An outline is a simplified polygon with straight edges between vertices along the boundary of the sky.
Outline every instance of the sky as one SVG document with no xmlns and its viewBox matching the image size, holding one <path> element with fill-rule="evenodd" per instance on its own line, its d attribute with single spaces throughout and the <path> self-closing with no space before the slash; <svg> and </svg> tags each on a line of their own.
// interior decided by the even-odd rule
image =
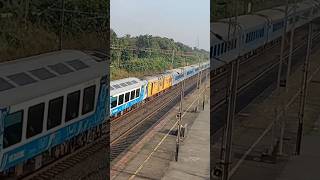
<svg viewBox="0 0 320 180">
<path fill-rule="evenodd" d="M 199 48 L 204 49 L 209 51 L 210 41 L 210 0 L 111 0 L 110 12 L 111 28 L 115 31 L 118 36 L 123 36 L 127 34 L 134 36 L 149 34 L 150 35 L 171 38 L 177 41 L 185 44 L 191 47 L 197 47 L 198 41 L 199 39 Z"/>
</svg>

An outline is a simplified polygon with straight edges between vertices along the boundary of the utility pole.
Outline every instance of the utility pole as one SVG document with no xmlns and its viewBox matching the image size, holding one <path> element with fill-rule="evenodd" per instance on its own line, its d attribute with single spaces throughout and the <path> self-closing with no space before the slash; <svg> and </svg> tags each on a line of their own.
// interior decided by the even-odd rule
<svg viewBox="0 0 320 180">
<path fill-rule="evenodd" d="M 172 65 L 172 69 L 174 69 L 174 52 L 175 52 L 173 48 L 172 53 L 172 58 L 171 59 L 172 63 L 171 61 Z"/>
<path fill-rule="evenodd" d="M 284 26 L 283 31 L 281 43 L 281 49 L 280 56 L 278 73 L 277 82 L 277 92 L 278 96 L 280 96 L 280 95 L 281 89 L 280 91 L 281 79 L 282 67 L 283 63 L 285 43 L 286 38 L 286 34 L 287 24 L 288 14 L 289 0 L 286 1 L 286 2 Z M 285 127 L 285 120 L 282 120 L 280 123 L 281 127 L 280 129 L 279 146 L 279 150 L 278 154 L 281 155 L 282 155 L 283 149 L 283 142 Z M 280 97 L 278 97 L 279 101 L 278 106 L 279 106 L 279 110 L 277 111 L 279 114 L 281 107 L 285 104 L 281 101 Z"/>
<path fill-rule="evenodd" d="M 229 180 L 229 172 L 231 161 L 232 152 L 233 130 L 233 122 L 235 117 L 236 103 L 237 96 L 238 80 L 239 73 L 240 57 L 240 52 L 239 50 L 239 54 L 235 61 L 231 61 L 231 68 L 230 81 L 229 86 L 227 90 L 227 94 L 226 101 L 228 106 L 227 107 L 227 117 L 226 122 L 224 139 L 223 144 L 223 148 L 225 152 L 223 158 L 223 165 L 222 180 Z M 235 15 L 234 30 L 233 37 L 235 36 L 237 28 L 237 20 L 238 12 L 237 10 L 238 6 L 238 2 L 235 0 L 234 3 Z M 226 42 L 229 42 L 230 38 L 230 34 L 231 20 L 229 19 L 228 41 Z"/>
<path fill-rule="evenodd" d="M 27 29 L 27 21 L 29 10 L 29 2 L 30 4 L 29 0 L 26 0 L 25 3 L 25 16 L 24 21 L 25 25 L 25 29 Z"/>
<path fill-rule="evenodd" d="M 120 67 L 121 52 L 122 53 L 121 47 L 120 49 L 117 54 L 118 54 L 117 59 L 118 63 L 117 61 L 118 67 L 119 69 Z"/>
<path fill-rule="evenodd" d="M 299 105 L 298 130 L 297 135 L 296 150 L 296 154 L 300 156 L 301 144 L 303 132 L 304 110 L 306 99 L 307 87 L 308 83 L 308 79 L 309 63 L 312 45 L 312 32 L 313 34 L 312 20 L 309 24 L 308 42 L 307 47 L 307 52 L 306 57 L 303 68 L 303 78 L 301 83 L 300 100 Z"/>
<path fill-rule="evenodd" d="M 238 57 L 235 61 L 231 62 L 231 70 L 230 85 L 229 85 L 227 94 L 228 94 L 227 98 L 228 108 L 226 126 L 225 138 L 224 145 L 225 153 L 223 159 L 223 170 L 222 179 L 224 180 L 228 180 L 229 178 L 229 171 L 231 160 L 232 147 L 233 131 L 233 123 L 235 115 L 236 102 L 237 90 L 238 77 L 239 67 L 239 59 Z"/>
<path fill-rule="evenodd" d="M 63 48 L 63 39 L 64 23 L 64 15 L 65 11 L 64 13 L 65 9 L 65 0 L 61 0 L 62 6 L 61 4 L 62 8 L 60 20 L 60 34 L 59 43 L 60 41 L 59 49 L 62 50 Z"/>
<path fill-rule="evenodd" d="M 198 59 L 198 66 L 199 70 L 198 75 L 198 80 L 197 87 L 199 95 L 198 98 L 198 105 L 196 107 L 195 112 L 197 112 L 200 104 L 200 100 L 201 92 L 200 88 L 201 84 L 201 73 L 200 62 L 200 58 L 199 53 L 197 53 Z M 199 51 L 199 40 L 197 37 L 197 48 Z"/>
<path fill-rule="evenodd" d="M 179 150 L 180 140 L 180 133 L 181 127 L 180 129 L 182 118 L 182 106 L 184 87 L 183 82 L 180 82 L 181 86 L 180 87 L 180 100 L 179 111 L 176 117 L 178 121 L 177 126 L 177 130 L 176 147 L 176 151 L 175 160 L 178 161 Z M 182 69 L 181 70 L 182 72 Z"/>
<path fill-rule="evenodd" d="M 282 68 L 284 53 L 285 40 L 286 36 L 287 22 L 288 6 L 289 0 L 287 0 L 286 3 L 284 22 L 283 35 L 282 33 L 281 47 L 280 54 L 279 65 L 277 81 L 277 89 L 278 93 L 280 93 L 280 89 L 281 77 Z"/>
<path fill-rule="evenodd" d="M 295 17 L 296 13 L 297 4 L 297 0 L 294 0 L 294 8 L 293 17 L 294 17 L 293 19 L 293 23 L 290 35 L 290 43 L 289 54 L 287 70 L 286 79 L 286 92 L 288 92 L 289 78 L 291 72 L 292 56 L 293 50 L 294 36 L 296 21 Z"/>
</svg>

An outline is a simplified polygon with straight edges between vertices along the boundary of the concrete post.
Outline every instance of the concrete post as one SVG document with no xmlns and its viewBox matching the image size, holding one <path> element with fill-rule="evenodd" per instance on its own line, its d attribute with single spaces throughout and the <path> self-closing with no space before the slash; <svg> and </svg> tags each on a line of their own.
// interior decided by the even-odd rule
<svg viewBox="0 0 320 180">
<path fill-rule="evenodd" d="M 301 83 L 300 101 L 299 106 L 299 110 L 298 121 L 299 119 L 298 126 L 297 138 L 296 147 L 296 154 L 300 156 L 301 146 L 302 137 L 303 133 L 304 109 L 306 101 L 307 86 L 308 84 L 307 83 L 309 67 L 309 61 L 311 52 L 312 44 L 312 30 L 313 32 L 312 26 L 312 22 L 310 22 L 309 25 L 308 39 L 307 50 L 306 58 L 304 63 L 303 70 L 303 79 Z"/>
</svg>

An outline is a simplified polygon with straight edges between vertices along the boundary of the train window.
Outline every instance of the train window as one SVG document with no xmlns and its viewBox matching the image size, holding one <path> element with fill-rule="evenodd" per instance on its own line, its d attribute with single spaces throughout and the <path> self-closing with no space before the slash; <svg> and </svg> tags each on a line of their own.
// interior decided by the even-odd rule
<svg viewBox="0 0 320 180">
<path fill-rule="evenodd" d="M 119 105 L 123 104 L 124 100 L 124 94 L 120 95 L 119 98 L 118 105 Z"/>
<path fill-rule="evenodd" d="M 293 18 L 290 18 L 289 20 L 289 24 L 292 24 L 293 22 Z"/>
<path fill-rule="evenodd" d="M 80 91 L 76 91 L 67 95 L 67 105 L 66 110 L 65 121 L 67 122 L 78 117 L 79 113 L 79 109 L 80 95 Z"/>
<path fill-rule="evenodd" d="M 131 95 L 130 100 L 133 100 L 134 99 L 136 94 L 135 95 L 135 90 L 133 90 L 132 92 L 131 90 Z"/>
<path fill-rule="evenodd" d="M 224 45 L 226 43 L 221 43 L 221 50 L 220 54 L 223 54 L 225 46 L 224 48 Z"/>
<path fill-rule="evenodd" d="M 95 94 L 96 86 L 94 85 L 89 87 L 88 87 L 84 89 L 83 100 L 82 111 L 82 115 L 86 114 L 87 113 L 92 112 L 94 109 L 95 98 Z"/>
<path fill-rule="evenodd" d="M 262 36 L 262 31 L 264 29 L 262 29 L 260 30 L 259 31 L 259 38 L 263 37 Z"/>
<path fill-rule="evenodd" d="M 136 89 L 136 96 L 137 98 L 140 97 L 140 89 Z"/>
<path fill-rule="evenodd" d="M 221 49 L 219 50 L 221 50 L 220 54 L 223 54 L 224 50 L 224 43 L 221 43 Z"/>
<path fill-rule="evenodd" d="M 235 39 L 232 40 L 232 45 L 231 49 L 234 49 L 236 45 L 235 42 L 236 44 Z"/>
<path fill-rule="evenodd" d="M 41 103 L 30 107 L 28 111 L 27 131 L 26 137 L 29 138 L 41 133 L 43 128 L 43 122 L 44 110 L 45 104 L 43 103 Z"/>
<path fill-rule="evenodd" d="M 215 45 L 214 48 L 214 56 L 216 56 L 217 52 L 217 45 Z"/>
<path fill-rule="evenodd" d="M 221 55 L 220 54 L 220 44 L 218 44 L 217 49 L 217 56 Z"/>
<path fill-rule="evenodd" d="M 227 43 L 224 43 L 224 53 L 226 53 L 227 49 Z"/>
<path fill-rule="evenodd" d="M 111 108 L 113 108 L 117 106 L 117 97 L 111 97 Z"/>
<path fill-rule="evenodd" d="M 62 120 L 62 116 L 63 102 L 63 97 L 58 97 L 60 98 L 56 98 L 49 101 L 48 115 L 47 122 L 47 130 L 51 129 L 60 125 Z"/>
<path fill-rule="evenodd" d="M 126 92 L 128 93 L 125 93 L 125 102 L 128 102 L 130 99 L 130 92 Z"/>
<path fill-rule="evenodd" d="M 234 46 L 233 48 L 236 48 L 237 46 L 237 39 L 235 39 Z"/>
<path fill-rule="evenodd" d="M 16 144 L 20 142 L 22 137 L 22 130 L 23 114 L 23 110 L 17 112 L 9 114 L 4 120 L 4 125 L 3 148 L 6 148 L 12 145 Z"/>
</svg>

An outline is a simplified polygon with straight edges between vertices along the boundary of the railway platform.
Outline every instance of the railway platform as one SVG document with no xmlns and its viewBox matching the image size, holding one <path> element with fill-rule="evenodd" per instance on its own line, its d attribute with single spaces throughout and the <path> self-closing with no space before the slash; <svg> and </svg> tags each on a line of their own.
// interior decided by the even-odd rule
<svg viewBox="0 0 320 180">
<path fill-rule="evenodd" d="M 178 163 L 175 162 L 176 138 L 177 121 L 176 117 L 179 107 L 179 103 L 160 119 L 158 123 L 145 133 L 137 142 L 133 143 L 125 153 L 121 154 L 119 158 L 115 159 L 111 164 L 111 179 L 119 180 L 126 179 L 134 180 L 157 179 L 174 179 L 174 176 L 181 175 L 183 172 L 185 177 L 189 176 L 189 179 L 196 179 L 192 177 L 206 177 L 209 179 L 209 164 L 210 159 L 209 138 L 210 129 L 209 122 L 209 104 L 208 99 L 210 90 L 207 82 L 204 88 L 203 86 L 201 95 L 206 94 L 205 110 L 202 110 L 202 95 L 199 107 L 199 112 L 193 111 L 198 104 L 199 91 L 195 91 L 189 94 L 185 97 L 183 102 L 182 125 L 187 124 L 187 132 L 185 138 L 181 143 Z M 195 163 L 200 163 L 196 170 Z M 196 136 L 193 134 L 202 132 Z M 188 158 L 189 154 L 193 157 Z M 190 174 L 184 173 L 190 171 Z M 192 151 L 190 148 L 192 145 Z"/>
<path fill-rule="evenodd" d="M 300 156 L 295 155 L 295 151 L 298 122 L 299 102 L 302 74 L 302 63 L 292 71 L 289 82 L 287 92 L 283 88 L 280 93 L 275 90 L 275 85 L 266 89 L 246 107 L 238 114 L 234 122 L 232 153 L 233 151 L 230 172 L 231 180 L 259 179 L 260 180 L 319 179 L 319 172 L 316 172 L 318 157 L 317 152 L 319 152 L 320 146 L 318 142 L 318 138 L 320 134 L 318 131 L 320 111 L 320 98 L 319 94 L 320 90 L 320 58 L 319 44 L 314 47 L 310 60 L 310 66 L 308 80 L 308 87 L 304 118 L 304 132 L 302 140 L 302 151 Z M 211 148 L 215 155 L 212 160 L 216 163 L 213 165 L 218 167 L 221 143 L 221 139 L 217 138 L 216 143 Z M 281 133 L 283 133 L 283 145 L 281 150 Z M 285 124 L 284 131 L 280 130 L 283 124 Z M 302 62 L 306 56 L 301 56 Z M 219 179 L 218 177 L 213 179 Z"/>
<path fill-rule="evenodd" d="M 320 117 L 319 117 L 315 126 L 310 134 L 304 136 L 302 142 L 301 156 L 295 156 L 288 162 L 283 170 L 280 174 L 276 179 L 277 180 L 301 180 L 305 179 L 310 180 L 318 180 L 320 177 L 320 173 L 318 163 L 319 165 L 320 154 L 319 156 L 320 149 L 320 145 L 319 141 L 320 135 L 320 128 L 319 124 L 320 120 Z"/>
<path fill-rule="evenodd" d="M 203 111 L 199 115 L 193 124 L 183 144 L 181 145 L 178 160 L 177 162 L 174 161 L 170 162 L 170 166 L 162 179 L 165 180 L 195 180 L 210 179 L 210 108 L 208 104 Z"/>
</svg>

